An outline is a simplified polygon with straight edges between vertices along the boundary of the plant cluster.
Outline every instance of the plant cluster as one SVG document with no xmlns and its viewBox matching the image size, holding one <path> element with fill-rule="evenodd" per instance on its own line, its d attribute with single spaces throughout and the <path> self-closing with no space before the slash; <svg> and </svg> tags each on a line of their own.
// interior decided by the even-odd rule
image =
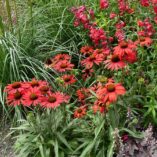
<svg viewBox="0 0 157 157">
<path fill-rule="evenodd" d="M 15 148 L 20 157 L 26 157 L 30 156 L 39 157 L 48 157 L 52 156 L 59 157 L 65 156 L 96 157 L 104 157 L 121 156 L 125 154 L 129 156 L 133 156 L 138 155 L 135 148 L 133 152 L 128 149 L 130 145 L 134 147 L 134 143 L 138 144 L 142 141 L 141 146 L 150 148 L 152 145 L 142 138 L 147 135 L 141 133 L 140 131 L 148 127 L 150 121 L 155 127 L 157 123 L 157 97 L 156 78 L 157 74 L 156 57 L 157 59 L 156 48 L 157 2 L 156 0 L 136 0 L 132 1 L 126 0 L 99 0 L 99 3 L 89 1 L 83 4 L 66 9 L 67 17 L 64 18 L 64 10 L 60 18 L 54 19 L 56 24 L 48 25 L 51 17 L 52 8 L 48 6 L 53 3 L 40 2 L 41 6 L 35 1 L 30 4 L 31 12 L 30 29 L 29 33 L 25 29 L 24 34 L 31 33 L 32 39 L 30 43 L 26 46 L 28 40 L 24 37 L 14 43 L 5 41 L 6 37 L 2 38 L 2 49 L 4 56 L 8 56 L 6 64 L 14 75 L 7 80 L 4 84 L 4 90 L 5 102 L 9 107 L 13 107 L 15 113 L 19 107 L 18 114 L 21 114 L 24 120 L 19 120 L 20 125 L 13 129 L 17 134 Z M 46 10 L 39 14 L 39 19 L 33 15 L 33 8 L 41 11 L 44 4 Z M 56 35 L 51 28 L 52 26 L 56 31 L 59 25 L 59 29 Z M 155 143 L 152 133 L 149 138 Z M 5 72 L 2 76 L 4 81 L 6 77 Z M 15 44 L 16 42 L 21 44 L 22 48 Z M 31 54 L 31 47 L 35 51 Z M 64 6 L 59 6 L 60 11 Z M 72 22 L 69 17 L 74 17 Z M 19 47 L 17 52 L 14 47 Z M 47 26 L 39 31 L 38 29 Z M 11 53 L 16 51 L 16 55 Z M 66 19 L 69 23 L 65 23 Z M 41 25 L 40 20 L 43 20 Z M 39 35 L 43 33 L 42 37 Z M 21 67 L 20 63 L 23 63 Z"/>
</svg>

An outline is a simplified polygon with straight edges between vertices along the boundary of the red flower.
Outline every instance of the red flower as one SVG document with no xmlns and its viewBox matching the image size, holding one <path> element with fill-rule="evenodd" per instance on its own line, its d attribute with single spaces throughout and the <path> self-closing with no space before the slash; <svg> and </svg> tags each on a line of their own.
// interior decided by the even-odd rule
<svg viewBox="0 0 157 157">
<path fill-rule="evenodd" d="M 93 54 L 91 55 L 85 59 L 81 61 L 81 64 L 87 68 L 92 68 L 94 64 L 98 65 L 103 61 L 103 57 L 100 56 L 95 54 Z"/>
<path fill-rule="evenodd" d="M 141 5 L 145 7 L 148 7 L 149 5 L 149 0 L 140 0 Z"/>
<path fill-rule="evenodd" d="M 109 4 L 108 0 L 100 0 L 100 9 L 104 9 L 108 8 Z"/>
<path fill-rule="evenodd" d="M 123 62 L 117 54 L 113 54 L 113 55 L 109 57 L 105 62 L 104 60 L 105 66 L 106 68 L 112 70 L 116 70 L 124 68 L 126 65 L 124 62 L 124 60 Z"/>
<path fill-rule="evenodd" d="M 95 101 L 93 106 L 92 107 L 94 113 L 98 112 L 98 111 L 102 113 L 104 113 L 106 110 L 106 103 L 105 103 L 99 99 Z"/>
<path fill-rule="evenodd" d="M 75 76 L 73 75 L 63 75 L 62 78 L 65 84 L 66 85 L 70 85 L 75 83 L 76 81 Z"/>
<path fill-rule="evenodd" d="M 53 93 L 49 92 L 47 96 L 42 99 L 42 104 L 41 105 L 46 108 L 55 108 L 61 105 L 61 103 L 65 102 L 64 99 L 64 97 L 62 93 L 58 92 Z"/>
<path fill-rule="evenodd" d="M 68 62 L 71 58 L 71 56 L 67 54 L 57 54 L 54 58 L 54 60 L 58 61 L 63 60 L 67 60 Z"/>
<path fill-rule="evenodd" d="M 81 107 L 77 108 L 74 112 L 74 118 L 81 118 L 85 116 L 86 114 L 86 107 L 82 106 L 84 107 Z"/>
<path fill-rule="evenodd" d="M 80 51 L 81 53 L 85 55 L 89 55 L 93 53 L 94 50 L 92 46 L 83 46 Z"/>
<path fill-rule="evenodd" d="M 41 93 L 37 87 L 33 88 L 31 88 L 24 94 L 23 99 L 23 105 L 28 106 L 34 105 L 35 106 L 41 104 L 41 100 L 42 96 Z"/>
<path fill-rule="evenodd" d="M 114 19 L 117 15 L 116 13 L 112 12 L 110 14 L 110 19 Z"/>
<path fill-rule="evenodd" d="M 74 64 L 72 64 L 68 61 L 66 60 L 62 60 L 64 61 L 60 61 L 52 67 L 54 68 L 54 69 L 59 72 L 64 72 L 72 70 L 72 69 L 74 66 Z"/>
<path fill-rule="evenodd" d="M 110 50 L 108 49 L 98 49 L 94 50 L 93 54 L 98 56 L 97 57 L 97 58 L 101 58 L 102 60 L 106 59 L 107 55 L 111 54 L 110 53 Z"/>
<path fill-rule="evenodd" d="M 117 45 L 119 46 L 114 47 L 114 54 L 120 55 L 118 56 L 122 59 L 123 56 L 128 53 L 135 51 L 136 46 L 135 43 L 131 42 L 133 41 L 125 42 L 127 41 L 122 41 Z"/>
<path fill-rule="evenodd" d="M 21 92 L 17 90 L 16 92 L 12 93 L 8 93 L 7 98 L 7 103 L 10 105 L 16 106 L 22 104 L 23 100 L 24 91 L 23 93 L 23 91 Z"/>
<path fill-rule="evenodd" d="M 130 52 L 124 55 L 126 56 L 122 57 L 124 58 L 124 60 L 130 63 L 133 63 L 137 61 L 137 54 L 135 50 L 134 52 Z"/>
<path fill-rule="evenodd" d="M 47 82 L 45 81 L 39 80 L 35 80 L 37 79 L 33 78 L 32 81 L 29 82 L 25 82 L 24 87 L 27 88 L 39 88 L 39 87 L 47 85 Z"/>
<path fill-rule="evenodd" d="M 117 96 L 120 95 L 124 95 L 126 92 L 125 88 L 119 83 L 114 83 L 110 81 L 105 85 L 105 87 L 97 91 L 97 97 L 99 98 L 103 98 L 103 102 L 106 103 L 112 103 L 116 101 L 117 100 Z"/>
<path fill-rule="evenodd" d="M 14 82 L 14 83 L 7 85 L 5 89 L 5 92 L 14 93 L 18 90 L 20 92 L 24 90 L 24 83 L 20 82 Z"/>
<path fill-rule="evenodd" d="M 140 44 L 140 46 L 145 46 L 147 47 L 151 46 L 151 45 L 153 42 L 151 38 L 149 37 L 139 37 L 139 39 L 135 42 L 138 44 Z"/>
<path fill-rule="evenodd" d="M 77 97 L 78 95 L 78 100 L 82 102 L 86 101 L 85 100 L 89 95 L 89 90 L 85 88 L 80 88 L 80 89 L 76 91 Z"/>
</svg>

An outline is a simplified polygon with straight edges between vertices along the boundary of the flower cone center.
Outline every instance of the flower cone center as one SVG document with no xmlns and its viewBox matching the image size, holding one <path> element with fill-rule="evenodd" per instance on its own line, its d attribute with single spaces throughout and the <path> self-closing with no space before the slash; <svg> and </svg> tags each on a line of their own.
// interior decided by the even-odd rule
<svg viewBox="0 0 157 157">
<path fill-rule="evenodd" d="M 20 82 L 16 82 L 12 84 L 12 88 L 16 89 L 21 87 L 21 86 Z"/>
<path fill-rule="evenodd" d="M 17 100 L 21 98 L 22 96 L 22 94 L 21 93 L 17 91 L 14 95 L 14 98 Z"/>
<path fill-rule="evenodd" d="M 57 99 L 55 97 L 51 96 L 48 98 L 48 100 L 51 104 L 52 103 L 56 102 Z"/>
<path fill-rule="evenodd" d="M 111 59 L 112 62 L 119 62 L 120 60 L 119 56 L 117 55 L 113 55 Z"/>
<path fill-rule="evenodd" d="M 115 85 L 114 84 L 111 84 L 107 85 L 107 88 L 108 92 L 112 92 L 115 91 Z"/>
<path fill-rule="evenodd" d="M 33 92 L 30 96 L 31 101 L 32 100 L 35 100 L 39 97 L 34 93 Z"/>
<path fill-rule="evenodd" d="M 128 43 L 126 41 L 122 41 L 120 44 L 120 47 L 123 48 L 127 48 L 128 47 Z"/>
</svg>

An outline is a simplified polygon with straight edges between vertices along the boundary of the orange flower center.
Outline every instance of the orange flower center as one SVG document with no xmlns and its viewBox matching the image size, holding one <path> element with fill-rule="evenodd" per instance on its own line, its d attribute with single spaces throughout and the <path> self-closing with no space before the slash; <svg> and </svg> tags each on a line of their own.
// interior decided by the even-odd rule
<svg viewBox="0 0 157 157">
<path fill-rule="evenodd" d="M 126 41 L 122 41 L 120 44 L 120 47 L 123 48 L 127 48 L 128 47 L 128 43 Z"/>
<path fill-rule="evenodd" d="M 39 86 L 39 82 L 37 80 L 33 80 L 32 79 L 31 84 L 32 87 Z"/>
<path fill-rule="evenodd" d="M 56 97 L 50 96 L 48 99 L 49 102 L 52 103 L 56 102 L 57 98 L 56 100 Z"/>
<path fill-rule="evenodd" d="M 17 91 L 14 95 L 14 97 L 17 101 L 18 100 L 22 97 L 22 94 L 21 93 Z"/>
<path fill-rule="evenodd" d="M 34 93 L 33 92 L 30 96 L 31 101 L 32 100 L 35 100 L 39 97 Z"/>
<path fill-rule="evenodd" d="M 46 63 L 47 65 L 51 65 L 52 64 L 52 60 L 51 59 L 47 59 Z"/>
<path fill-rule="evenodd" d="M 12 84 L 12 88 L 16 89 L 21 87 L 21 83 L 19 82 L 15 82 Z"/>
<path fill-rule="evenodd" d="M 70 77 L 68 77 L 64 78 L 65 83 L 66 82 L 69 82 L 71 80 Z"/>
<path fill-rule="evenodd" d="M 93 55 L 91 55 L 90 58 L 91 61 L 95 60 L 95 56 Z"/>
<path fill-rule="evenodd" d="M 82 113 L 82 109 L 78 109 L 77 111 L 78 113 Z"/>
<path fill-rule="evenodd" d="M 67 64 L 65 63 L 63 63 L 59 66 L 62 68 L 66 68 L 67 66 Z"/>
<path fill-rule="evenodd" d="M 139 38 L 140 42 L 144 42 L 145 40 L 145 38 L 143 37 L 141 37 Z"/>
<path fill-rule="evenodd" d="M 119 62 L 120 60 L 119 56 L 117 55 L 113 55 L 111 59 L 112 62 Z"/>
<path fill-rule="evenodd" d="M 47 86 L 42 86 L 40 89 L 40 91 L 47 92 L 49 89 L 49 87 Z"/>
<path fill-rule="evenodd" d="M 108 92 L 112 92 L 115 91 L 115 85 L 114 84 L 111 84 L 107 85 L 107 90 Z"/>
</svg>

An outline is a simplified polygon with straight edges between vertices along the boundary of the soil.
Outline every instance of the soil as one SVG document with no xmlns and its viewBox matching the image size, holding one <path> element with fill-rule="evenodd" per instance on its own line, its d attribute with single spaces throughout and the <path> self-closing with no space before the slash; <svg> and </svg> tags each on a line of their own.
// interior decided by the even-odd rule
<svg viewBox="0 0 157 157">
<path fill-rule="evenodd" d="M 14 142 L 11 136 L 10 134 L 9 136 L 10 130 L 10 125 L 3 127 L 1 127 L 0 132 L 0 157 L 16 157 L 14 152 L 13 147 Z"/>
</svg>

